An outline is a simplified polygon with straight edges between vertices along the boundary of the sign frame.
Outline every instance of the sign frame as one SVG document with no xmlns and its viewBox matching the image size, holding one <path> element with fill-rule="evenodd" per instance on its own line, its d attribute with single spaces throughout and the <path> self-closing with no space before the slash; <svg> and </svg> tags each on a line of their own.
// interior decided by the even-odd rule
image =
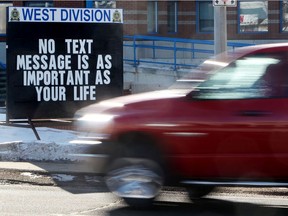
<svg viewBox="0 0 288 216">
<path fill-rule="evenodd" d="M 213 5 L 214 7 L 218 7 L 222 6 L 223 7 L 237 7 L 237 0 L 213 0 Z"/>
<path fill-rule="evenodd" d="M 72 119 L 76 111 L 81 108 L 108 98 L 119 96 L 123 95 L 123 9 L 58 8 L 16 7 L 7 7 L 7 22 L 7 120 L 18 119 L 42 120 L 51 119 Z"/>
</svg>

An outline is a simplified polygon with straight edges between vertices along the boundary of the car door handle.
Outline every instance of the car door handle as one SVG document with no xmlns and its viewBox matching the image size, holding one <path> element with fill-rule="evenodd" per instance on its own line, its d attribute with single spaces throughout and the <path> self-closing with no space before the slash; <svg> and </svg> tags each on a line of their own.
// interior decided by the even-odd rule
<svg viewBox="0 0 288 216">
<path fill-rule="evenodd" d="M 244 116 L 257 117 L 266 116 L 271 115 L 271 112 L 267 111 L 255 110 L 243 110 L 245 111 L 240 111 L 239 114 L 240 116 Z"/>
</svg>

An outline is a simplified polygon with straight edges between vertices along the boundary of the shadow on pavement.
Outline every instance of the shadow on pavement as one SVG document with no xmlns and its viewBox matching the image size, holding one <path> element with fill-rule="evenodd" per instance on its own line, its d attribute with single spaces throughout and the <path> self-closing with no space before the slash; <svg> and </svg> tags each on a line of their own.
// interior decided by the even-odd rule
<svg viewBox="0 0 288 216">
<path fill-rule="evenodd" d="M 158 201 L 154 202 L 154 206 L 150 209 L 134 209 L 127 207 L 120 208 L 111 210 L 112 211 L 107 212 L 107 215 L 112 216 L 135 216 L 133 215 L 142 216 L 179 216 L 177 215 L 186 216 L 196 215 L 215 216 L 223 215 L 236 216 L 281 216 L 288 215 L 288 210 L 286 206 L 267 206 L 241 202 L 233 202 L 214 199 L 202 199 L 193 203 L 166 202 Z"/>
<path fill-rule="evenodd" d="M 75 162 L 73 163 L 47 163 L 31 162 L 31 164 L 38 167 L 40 171 L 39 174 L 48 176 L 54 184 L 54 186 L 60 187 L 62 189 L 73 194 L 90 193 L 103 193 L 110 192 L 106 186 L 104 180 L 104 175 L 93 171 L 91 167 L 88 167 L 88 164 Z"/>
</svg>

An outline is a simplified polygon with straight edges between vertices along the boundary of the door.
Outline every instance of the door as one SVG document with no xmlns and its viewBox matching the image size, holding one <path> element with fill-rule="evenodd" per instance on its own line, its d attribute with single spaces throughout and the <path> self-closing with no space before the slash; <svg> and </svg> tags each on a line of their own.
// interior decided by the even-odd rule
<svg viewBox="0 0 288 216">
<path fill-rule="evenodd" d="M 288 81 L 285 77 L 277 80 L 277 85 L 272 78 L 267 78 L 267 72 L 274 74 L 279 78 L 279 70 L 276 66 L 284 60 L 285 52 L 269 53 L 250 54 L 235 61 L 231 65 L 220 70 L 203 83 L 192 93 L 190 97 L 174 107 L 177 117 L 172 121 L 179 126 L 172 129 L 167 133 L 170 137 L 170 143 L 173 147 L 174 161 L 180 174 L 188 177 L 201 178 L 213 177 L 222 178 L 241 178 L 245 179 L 256 178 L 274 179 L 288 177 L 287 169 L 288 165 L 288 100 L 284 89 L 288 90 L 287 86 L 284 81 Z M 279 86 L 283 87 L 280 94 L 275 92 Z"/>
</svg>

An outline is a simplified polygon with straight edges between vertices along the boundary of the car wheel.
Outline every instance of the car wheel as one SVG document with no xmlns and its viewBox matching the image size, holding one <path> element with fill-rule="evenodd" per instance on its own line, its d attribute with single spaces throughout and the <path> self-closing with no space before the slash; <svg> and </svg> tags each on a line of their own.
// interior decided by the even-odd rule
<svg viewBox="0 0 288 216">
<path fill-rule="evenodd" d="M 130 135 L 123 137 L 118 144 L 118 148 L 117 153 L 113 156 L 109 166 L 108 167 L 105 180 L 106 184 L 110 191 L 120 197 L 122 197 L 127 204 L 134 207 L 146 207 L 151 206 L 155 197 L 158 195 L 164 183 L 164 178 L 163 163 L 161 163 L 161 157 L 159 151 L 153 146 L 153 141 L 145 136 L 137 134 L 139 135 Z"/>
<path fill-rule="evenodd" d="M 155 161 L 148 159 L 126 158 L 119 158 L 114 161 L 111 165 L 106 175 L 105 182 L 110 191 L 117 195 L 117 196 L 122 197 L 127 204 L 134 207 L 148 207 L 152 205 L 154 198 L 158 195 L 160 191 L 164 181 L 163 172 L 159 165 Z"/>
<path fill-rule="evenodd" d="M 213 191 L 214 187 L 215 186 L 204 186 L 200 185 L 202 186 L 192 186 L 187 188 L 189 198 L 192 200 L 198 199 L 208 194 Z"/>
</svg>

